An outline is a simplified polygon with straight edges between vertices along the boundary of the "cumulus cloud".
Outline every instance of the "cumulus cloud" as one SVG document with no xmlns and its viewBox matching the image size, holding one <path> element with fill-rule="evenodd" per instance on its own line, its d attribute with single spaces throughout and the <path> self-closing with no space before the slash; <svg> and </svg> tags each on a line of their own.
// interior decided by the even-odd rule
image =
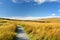
<svg viewBox="0 0 60 40">
<path fill-rule="evenodd" d="M 47 0 L 33 0 L 39 4 L 42 3 L 43 3 Z"/>
<path fill-rule="evenodd" d="M 34 0 L 12 0 L 13 3 L 21 3 L 28 2 L 32 2 Z"/>
<path fill-rule="evenodd" d="M 35 2 L 39 4 L 46 2 L 60 2 L 60 0 L 12 0 L 13 3 L 17 3 L 22 2 L 20 3 L 27 2 Z"/>
<path fill-rule="evenodd" d="M 33 0 L 37 3 L 40 4 L 46 2 L 59 2 L 60 0 Z"/>
</svg>

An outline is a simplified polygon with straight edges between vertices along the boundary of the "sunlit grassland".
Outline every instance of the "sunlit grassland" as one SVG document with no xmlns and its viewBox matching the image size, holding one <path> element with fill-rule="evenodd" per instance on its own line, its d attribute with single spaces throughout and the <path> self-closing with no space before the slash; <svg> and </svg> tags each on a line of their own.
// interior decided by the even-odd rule
<svg viewBox="0 0 60 40">
<path fill-rule="evenodd" d="M 60 40 L 60 23 L 45 23 L 33 22 L 26 22 L 22 21 L 21 23 L 20 21 L 20 26 L 22 26 L 28 35 L 30 39 L 31 40 Z"/>
<path fill-rule="evenodd" d="M 0 21 L 0 40 L 16 40 L 16 36 L 17 38 L 16 34 L 17 35 L 15 31 L 16 31 L 16 24 L 13 22 L 4 21 Z"/>
<path fill-rule="evenodd" d="M 15 31 L 16 31 L 16 26 L 19 26 L 25 29 L 24 30 L 27 34 L 30 39 L 30 40 L 60 40 L 60 19 L 46 19 L 46 20 L 45 19 L 44 20 L 38 20 L 38 21 L 33 20 L 33 21 L 28 21 L 28 20 L 25 21 L 24 20 L 4 20 L 2 21 L 2 19 L 1 19 L 0 23 L 3 23 L 0 25 L 0 40 L 18 40 L 16 39 L 16 35 L 17 35 Z M 45 21 L 44 20 L 45 20 Z"/>
</svg>

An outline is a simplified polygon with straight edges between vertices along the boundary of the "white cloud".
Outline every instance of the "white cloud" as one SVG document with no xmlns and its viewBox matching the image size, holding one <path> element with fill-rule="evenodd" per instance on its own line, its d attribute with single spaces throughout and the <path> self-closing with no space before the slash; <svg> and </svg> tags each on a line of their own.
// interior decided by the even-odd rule
<svg viewBox="0 0 60 40">
<path fill-rule="evenodd" d="M 35 0 L 35 2 L 37 2 L 39 4 L 46 2 L 60 2 L 60 0 Z"/>
<path fill-rule="evenodd" d="M 60 2 L 60 0 L 12 0 L 13 3 L 17 3 L 21 2 L 19 3 L 23 2 L 21 3 L 26 2 L 35 2 L 39 4 L 41 4 L 45 2 Z"/>
<path fill-rule="evenodd" d="M 2 18 L 14 19 L 25 20 L 30 20 L 39 19 L 41 17 L 4 17 Z"/>
<path fill-rule="evenodd" d="M 35 20 L 39 19 L 50 18 L 60 18 L 60 16 L 54 16 L 57 14 L 52 14 L 51 16 L 39 17 L 17 17 L 19 16 L 12 17 L 0 17 L 3 18 L 13 19 L 24 20 Z"/>
<path fill-rule="evenodd" d="M 60 10 L 57 11 L 60 12 Z"/>
<path fill-rule="evenodd" d="M 39 4 L 42 3 L 43 3 L 47 0 L 33 0 Z"/>
<path fill-rule="evenodd" d="M 18 3 L 29 2 L 34 1 L 32 0 L 12 0 L 13 3 Z"/>
<path fill-rule="evenodd" d="M 56 14 L 54 13 L 52 13 L 52 16 L 56 16 Z"/>
</svg>

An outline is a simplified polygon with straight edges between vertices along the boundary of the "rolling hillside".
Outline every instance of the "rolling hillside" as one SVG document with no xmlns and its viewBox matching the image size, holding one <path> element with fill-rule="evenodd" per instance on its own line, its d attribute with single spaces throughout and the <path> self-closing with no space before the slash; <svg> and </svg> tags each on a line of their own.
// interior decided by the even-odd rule
<svg viewBox="0 0 60 40">
<path fill-rule="evenodd" d="M 47 18 L 43 19 L 39 19 L 35 21 L 41 21 L 39 22 L 43 21 L 41 22 L 52 23 L 60 23 L 60 18 Z"/>
<path fill-rule="evenodd" d="M 15 19 L 6 19 L 6 18 L 0 18 L 0 26 L 3 26 L 3 27 L 0 27 L 0 28 L 3 28 L 3 30 L 1 34 L 3 34 L 3 31 L 4 31 L 4 34 L 5 34 L 5 31 L 4 30 L 6 30 L 7 27 L 8 30 L 10 30 L 10 34 L 7 35 L 7 34 L 6 34 L 7 36 L 6 36 L 7 38 L 6 39 L 9 40 L 10 39 L 10 40 L 14 40 L 15 39 L 16 40 L 14 37 L 16 37 L 16 35 L 15 35 L 16 26 L 20 26 L 25 29 L 24 30 L 30 39 L 30 40 L 60 40 L 60 18 L 46 18 L 46 19 L 38 19 L 38 20 L 18 20 L 16 19 L 16 20 Z M 0 38 L 1 39 L 4 40 L 6 38 L 4 37 L 5 35 L 3 35 L 3 38 Z M 13 33 L 11 34 L 11 31 L 13 31 Z M 10 37 L 10 35 L 13 35 L 13 36 Z M 11 39 L 11 37 L 14 39 Z M 9 37 L 9 39 L 7 39 Z M 7 26 L 5 27 L 5 26 Z M 6 33 L 7 33 L 8 31 Z M 53 34 L 55 34 L 53 35 Z M 13 37 L 13 36 L 15 36 Z M 11 28 L 10 27 L 11 27 Z M 12 30 L 11 30 L 12 29 Z M 0 31 L 1 32 L 1 31 Z M 14 34 L 14 35 L 13 35 Z"/>
<path fill-rule="evenodd" d="M 60 23 L 60 18 L 47 18 L 34 20 L 23 20 L 11 19 L 4 18 L 0 18 L 0 21 L 20 21 L 31 22 L 36 22 L 47 23 Z"/>
</svg>

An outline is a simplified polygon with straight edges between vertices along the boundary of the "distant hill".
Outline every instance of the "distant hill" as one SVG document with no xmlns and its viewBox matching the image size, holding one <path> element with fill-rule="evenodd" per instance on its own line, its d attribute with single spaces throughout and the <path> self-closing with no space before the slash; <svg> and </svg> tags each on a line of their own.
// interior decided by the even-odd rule
<svg viewBox="0 0 60 40">
<path fill-rule="evenodd" d="M 55 23 L 60 23 L 60 18 L 46 18 L 42 19 L 39 19 L 35 21 L 43 21 L 49 23 L 53 22 L 53 23 L 57 22 Z"/>
<path fill-rule="evenodd" d="M 34 22 L 45 23 L 60 23 L 60 18 L 46 18 L 34 20 L 23 20 L 11 19 L 4 18 L 0 18 L 0 21 L 5 21 L 3 22 L 8 21 L 23 21 L 30 22 Z"/>
</svg>

